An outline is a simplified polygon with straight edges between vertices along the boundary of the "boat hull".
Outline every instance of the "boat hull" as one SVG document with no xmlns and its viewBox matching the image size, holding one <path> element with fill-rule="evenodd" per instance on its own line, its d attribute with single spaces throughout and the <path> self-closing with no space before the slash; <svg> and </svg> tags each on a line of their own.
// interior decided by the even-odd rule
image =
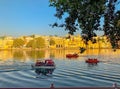
<svg viewBox="0 0 120 89">
<path fill-rule="evenodd" d="M 39 66 L 31 65 L 33 69 L 55 69 L 55 66 Z"/>
<path fill-rule="evenodd" d="M 99 60 L 95 59 L 90 59 L 86 60 L 86 63 L 90 63 L 95 64 L 99 63 Z"/>
<path fill-rule="evenodd" d="M 67 54 L 66 57 L 69 58 L 76 58 L 80 56 L 77 54 Z"/>
</svg>

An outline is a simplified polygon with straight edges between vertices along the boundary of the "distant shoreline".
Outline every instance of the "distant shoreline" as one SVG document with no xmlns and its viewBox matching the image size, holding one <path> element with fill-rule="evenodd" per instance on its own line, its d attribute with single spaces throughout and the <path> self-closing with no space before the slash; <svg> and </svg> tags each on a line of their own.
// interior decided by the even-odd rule
<svg viewBox="0 0 120 89">
<path fill-rule="evenodd" d="M 40 49 L 36 48 L 37 49 L 29 48 L 10 48 L 4 49 L 6 48 L 0 48 L 0 51 L 5 50 L 79 50 L 79 48 L 38 48 Z M 94 49 L 92 50 L 97 49 L 113 49 L 111 48 L 87 48 L 90 49 Z"/>
</svg>

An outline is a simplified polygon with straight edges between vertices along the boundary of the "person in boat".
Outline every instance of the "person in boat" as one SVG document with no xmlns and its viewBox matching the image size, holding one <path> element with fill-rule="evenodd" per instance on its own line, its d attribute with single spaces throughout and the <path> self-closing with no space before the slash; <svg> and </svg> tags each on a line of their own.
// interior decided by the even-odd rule
<svg viewBox="0 0 120 89">
<path fill-rule="evenodd" d="M 45 63 L 39 60 L 38 59 L 35 65 L 36 66 L 43 66 L 44 64 Z"/>
<path fill-rule="evenodd" d="M 48 66 L 54 66 L 54 62 L 51 60 L 45 60 L 45 65 Z"/>
</svg>

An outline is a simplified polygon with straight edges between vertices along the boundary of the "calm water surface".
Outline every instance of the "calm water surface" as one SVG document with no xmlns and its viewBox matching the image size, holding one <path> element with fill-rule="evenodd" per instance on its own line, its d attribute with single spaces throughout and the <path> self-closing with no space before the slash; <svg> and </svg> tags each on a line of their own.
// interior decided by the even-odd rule
<svg viewBox="0 0 120 89">
<path fill-rule="evenodd" d="M 110 49 L 105 49 L 97 50 L 99 49 L 91 50 L 93 49 L 89 50 L 82 54 L 79 54 L 79 57 L 75 59 L 76 58 L 70 59 L 66 58 L 66 56 L 65 55 L 69 53 L 77 53 L 80 51 L 78 50 L 52 50 L 32 51 L 18 51 L 20 50 L 13 51 L 15 50 L 9 51 L 0 51 L 0 87 L 6 88 L 9 87 L 23 87 L 21 88 L 30 87 L 50 87 L 50 84 L 53 83 L 55 84 L 55 87 L 89 87 L 94 86 L 101 87 L 106 86 L 104 87 L 111 86 L 116 82 L 120 87 L 120 50 L 118 50 L 115 52 L 114 52 Z M 31 68 L 31 64 L 34 64 L 37 59 L 41 59 L 42 60 L 47 58 L 52 58 L 54 61 L 56 65 L 56 69 L 54 70 L 52 75 L 39 75 Z M 88 58 L 97 58 L 101 61 L 103 61 L 96 65 L 90 65 L 85 63 L 85 60 Z"/>
</svg>

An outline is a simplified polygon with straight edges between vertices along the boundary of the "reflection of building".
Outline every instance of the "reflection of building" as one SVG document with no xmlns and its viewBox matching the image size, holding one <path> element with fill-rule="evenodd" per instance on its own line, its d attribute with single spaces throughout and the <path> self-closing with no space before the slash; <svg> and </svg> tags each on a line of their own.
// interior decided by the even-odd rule
<svg viewBox="0 0 120 89">
<path fill-rule="evenodd" d="M 2 61 L 6 61 L 6 60 L 14 58 L 13 57 L 13 52 L 12 51 L 2 50 L 4 51 L 0 51 L 0 58 Z"/>
</svg>

